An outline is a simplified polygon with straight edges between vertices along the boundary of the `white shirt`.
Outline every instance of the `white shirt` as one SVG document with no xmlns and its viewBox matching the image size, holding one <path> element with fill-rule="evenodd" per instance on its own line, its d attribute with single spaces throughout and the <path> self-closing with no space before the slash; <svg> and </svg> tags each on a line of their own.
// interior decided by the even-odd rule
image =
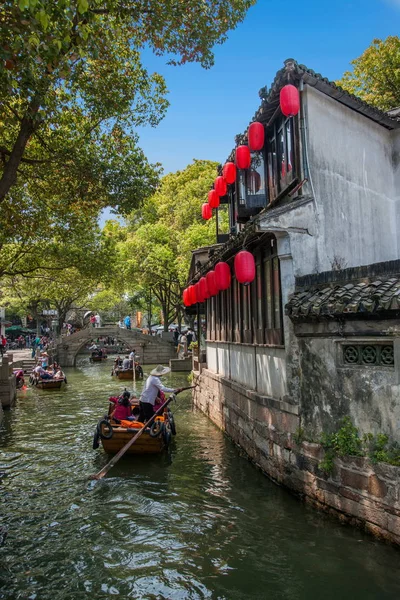
<svg viewBox="0 0 400 600">
<path fill-rule="evenodd" d="M 135 351 L 132 351 L 129 355 L 129 359 L 133 361 L 135 358 L 135 353 L 136 355 Z"/>
<path fill-rule="evenodd" d="M 159 378 L 153 375 L 150 375 L 146 382 L 145 388 L 140 398 L 140 401 L 148 403 L 154 406 L 159 390 L 165 393 L 171 393 L 175 391 L 175 388 L 168 388 L 164 386 Z"/>
<path fill-rule="evenodd" d="M 126 357 L 123 361 L 122 368 L 126 370 L 129 369 L 130 369 L 130 360 L 127 358 Z"/>
</svg>

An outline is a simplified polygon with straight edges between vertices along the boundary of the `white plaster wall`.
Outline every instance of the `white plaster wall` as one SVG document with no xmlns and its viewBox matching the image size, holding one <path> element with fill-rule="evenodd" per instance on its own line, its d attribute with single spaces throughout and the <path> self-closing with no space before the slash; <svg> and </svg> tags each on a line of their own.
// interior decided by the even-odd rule
<svg viewBox="0 0 400 600">
<path fill-rule="evenodd" d="M 218 362 L 217 347 L 217 343 L 213 342 L 207 342 L 206 347 L 207 366 L 212 372 L 217 373 L 218 373 Z"/>
<path fill-rule="evenodd" d="M 213 342 L 208 342 L 207 347 L 207 366 L 208 370 L 241 384 L 248 389 L 256 391 L 260 394 L 269 396 L 278 400 L 283 400 L 288 396 L 286 381 L 286 363 L 285 350 L 281 348 L 274 348 Z"/>
<path fill-rule="evenodd" d="M 255 355 L 255 346 L 249 346 L 241 345 L 230 345 L 230 378 L 235 381 L 242 384 L 248 388 L 256 390 L 256 378 Z"/>
<path fill-rule="evenodd" d="M 316 271 L 331 270 L 338 261 L 341 267 L 350 267 L 397 259 L 399 255 L 397 228 L 397 217 L 399 198 L 396 199 L 393 157 L 394 137 L 391 132 L 373 121 L 312 88 L 305 86 L 304 95 L 306 107 L 309 159 L 311 175 L 313 181 L 318 224 L 317 255 Z M 292 245 L 292 252 L 295 257 L 295 250 Z"/>
<path fill-rule="evenodd" d="M 218 346 L 217 350 L 218 358 L 218 373 L 226 378 L 230 378 L 230 356 L 229 347 L 226 343 Z"/>
<path fill-rule="evenodd" d="M 262 395 L 266 395 L 282 401 L 287 396 L 286 375 L 286 358 L 285 349 L 275 348 L 265 348 L 261 347 L 256 350 L 257 386 L 257 391 Z"/>
</svg>

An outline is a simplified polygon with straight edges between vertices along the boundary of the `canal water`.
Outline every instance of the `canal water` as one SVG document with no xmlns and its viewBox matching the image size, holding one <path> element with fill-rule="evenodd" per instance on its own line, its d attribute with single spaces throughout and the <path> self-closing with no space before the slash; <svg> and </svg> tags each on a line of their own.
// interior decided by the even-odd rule
<svg viewBox="0 0 400 600">
<path fill-rule="evenodd" d="M 6 413 L 5 426 L 0 432 L 0 532 L 7 528 L 8 534 L 0 550 L 0 599 L 77 600 L 113 597 L 155 600 L 167 599 L 264 600 L 335 600 L 339 598 L 355 600 L 400 599 L 400 551 L 306 506 L 263 476 L 219 430 L 200 413 L 193 410 L 189 393 L 180 395 L 174 408 L 178 432 L 170 453 L 160 456 L 122 459 L 101 482 L 90 481 L 88 477 L 107 463 L 107 457 L 101 449 L 92 450 L 92 440 L 95 423 L 107 410 L 107 397 L 123 388 L 110 377 L 110 361 L 93 365 L 83 357 L 75 369 L 68 370 L 68 387 L 60 391 L 29 390 L 20 393 L 16 407 Z M 186 375 L 174 374 L 165 379 L 174 387 L 186 384 Z"/>
</svg>

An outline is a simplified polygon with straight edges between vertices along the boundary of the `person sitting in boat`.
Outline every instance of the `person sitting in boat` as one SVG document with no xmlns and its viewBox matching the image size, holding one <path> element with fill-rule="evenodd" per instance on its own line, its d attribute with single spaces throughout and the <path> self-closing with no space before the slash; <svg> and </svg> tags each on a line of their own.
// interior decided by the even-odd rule
<svg viewBox="0 0 400 600">
<path fill-rule="evenodd" d="M 115 369 L 121 367 L 122 365 L 122 360 L 120 356 L 118 355 L 114 361 L 114 367 Z"/>
<path fill-rule="evenodd" d="M 159 391 L 166 393 L 177 393 L 181 391 L 181 388 L 177 389 L 165 387 L 159 378 L 170 372 L 170 368 L 159 365 L 151 371 L 146 383 L 145 388 L 140 398 L 140 406 L 139 421 L 144 423 L 152 417 L 154 413 L 154 407 Z"/>
<path fill-rule="evenodd" d="M 124 360 L 123 361 L 122 366 L 123 370 L 127 370 L 131 368 L 129 356 L 125 356 Z"/>
<path fill-rule="evenodd" d="M 61 379 L 65 379 L 65 375 L 62 370 L 60 366 L 58 366 L 57 370 L 55 370 L 54 374 L 53 379 L 57 380 Z"/>
<path fill-rule="evenodd" d="M 52 379 L 54 374 L 50 371 L 48 367 L 45 369 L 40 365 L 34 369 L 34 371 L 39 379 Z"/>
<path fill-rule="evenodd" d="M 130 399 L 130 391 L 125 390 L 122 395 L 118 400 L 115 405 L 115 407 L 111 414 L 111 418 L 112 418 L 118 421 L 125 420 L 135 420 L 135 418 L 132 414 L 132 405 Z"/>
</svg>

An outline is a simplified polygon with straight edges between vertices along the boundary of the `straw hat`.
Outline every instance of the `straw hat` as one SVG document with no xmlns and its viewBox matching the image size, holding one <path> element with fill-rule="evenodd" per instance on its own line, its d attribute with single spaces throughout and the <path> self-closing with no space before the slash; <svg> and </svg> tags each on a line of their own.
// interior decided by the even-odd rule
<svg viewBox="0 0 400 600">
<path fill-rule="evenodd" d="M 157 365 L 157 367 L 150 372 L 150 375 L 153 375 L 159 377 L 166 374 L 170 372 L 171 369 L 169 367 L 165 367 L 161 365 Z"/>
</svg>

